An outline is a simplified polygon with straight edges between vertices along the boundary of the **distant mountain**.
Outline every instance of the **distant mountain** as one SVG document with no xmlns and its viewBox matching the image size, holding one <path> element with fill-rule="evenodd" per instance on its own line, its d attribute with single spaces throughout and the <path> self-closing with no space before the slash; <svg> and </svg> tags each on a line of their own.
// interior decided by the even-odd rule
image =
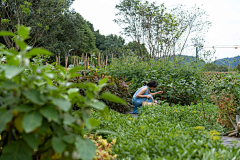
<svg viewBox="0 0 240 160">
<path fill-rule="evenodd" d="M 238 63 L 240 63 L 237 59 L 238 58 L 240 61 L 240 56 L 235 56 L 237 57 L 228 58 L 229 57 L 225 58 L 216 60 L 214 63 L 218 65 L 225 65 L 229 66 L 230 65 L 232 67 L 234 67 L 238 65 Z"/>
</svg>

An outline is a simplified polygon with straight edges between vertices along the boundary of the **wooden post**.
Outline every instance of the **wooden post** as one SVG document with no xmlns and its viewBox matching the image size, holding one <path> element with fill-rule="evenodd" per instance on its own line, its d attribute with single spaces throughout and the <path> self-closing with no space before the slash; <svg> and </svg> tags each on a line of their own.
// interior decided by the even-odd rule
<svg viewBox="0 0 240 160">
<path fill-rule="evenodd" d="M 77 56 L 76 58 L 76 66 L 78 66 L 79 65 L 78 58 Z"/>
<path fill-rule="evenodd" d="M 84 62 L 84 53 L 82 53 L 82 57 L 81 62 Z"/>
<path fill-rule="evenodd" d="M 58 56 L 56 54 L 56 64 L 58 64 Z"/>
<path fill-rule="evenodd" d="M 87 70 L 89 70 L 89 57 L 87 57 Z"/>
<path fill-rule="evenodd" d="M 107 69 L 108 56 L 106 56 L 106 64 L 105 69 Z"/>
<path fill-rule="evenodd" d="M 60 52 L 58 55 L 58 63 L 60 66 Z"/>
<path fill-rule="evenodd" d="M 68 56 L 69 55 L 65 54 L 65 68 L 67 68 L 68 60 Z"/>
<path fill-rule="evenodd" d="M 101 57 L 100 59 L 100 53 L 98 53 L 98 64 L 99 68 L 101 68 L 101 64 L 100 61 Z"/>
</svg>

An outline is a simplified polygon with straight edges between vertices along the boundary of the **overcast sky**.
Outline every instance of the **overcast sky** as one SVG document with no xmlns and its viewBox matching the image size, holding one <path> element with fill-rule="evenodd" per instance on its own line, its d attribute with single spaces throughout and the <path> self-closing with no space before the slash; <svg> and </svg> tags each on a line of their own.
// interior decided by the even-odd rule
<svg viewBox="0 0 240 160">
<path fill-rule="evenodd" d="M 212 26 L 206 34 L 206 45 L 240 45 L 240 0 L 179 0 L 155 0 L 159 3 L 164 3 L 166 7 L 173 5 L 180 4 L 186 5 L 187 7 L 191 7 L 197 4 L 198 6 L 203 5 L 202 7 L 206 12 L 209 16 L 209 20 L 212 22 Z M 110 34 L 115 34 L 120 35 L 121 28 L 117 24 L 112 21 L 115 19 L 115 14 L 117 11 L 114 6 L 119 3 L 119 0 L 76 0 L 72 6 L 75 10 L 83 16 L 86 20 L 91 22 L 94 26 L 95 30 L 99 29 L 101 34 L 107 35 Z M 216 52 L 215 56 L 219 59 L 227 57 L 232 57 L 240 55 L 240 48 L 236 49 L 232 48 L 216 48 Z M 194 53 L 190 53 L 189 55 L 194 55 Z"/>
</svg>

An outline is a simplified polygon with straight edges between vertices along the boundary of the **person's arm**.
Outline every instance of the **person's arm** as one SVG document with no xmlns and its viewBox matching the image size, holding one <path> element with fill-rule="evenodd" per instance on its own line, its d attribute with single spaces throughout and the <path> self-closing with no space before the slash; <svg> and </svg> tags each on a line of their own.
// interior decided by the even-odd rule
<svg viewBox="0 0 240 160">
<path fill-rule="evenodd" d="M 147 88 L 142 88 L 140 92 L 136 95 L 136 97 L 141 98 L 149 98 L 147 99 L 152 98 L 148 95 L 143 95 L 147 90 Z"/>
<path fill-rule="evenodd" d="M 159 91 L 154 93 L 150 93 L 150 90 L 149 93 L 150 94 L 153 96 L 157 94 L 162 94 L 163 92 L 164 91 Z"/>
</svg>

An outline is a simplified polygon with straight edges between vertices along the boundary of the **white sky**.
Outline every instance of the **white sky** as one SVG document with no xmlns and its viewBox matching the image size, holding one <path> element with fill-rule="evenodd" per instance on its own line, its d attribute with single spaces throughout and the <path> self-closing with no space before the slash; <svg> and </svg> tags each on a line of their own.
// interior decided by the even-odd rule
<svg viewBox="0 0 240 160">
<path fill-rule="evenodd" d="M 203 5 L 202 7 L 206 12 L 209 16 L 209 21 L 212 21 L 212 26 L 209 31 L 206 35 L 206 45 L 240 45 L 240 0 L 160 0 L 162 1 L 156 0 L 159 4 L 164 3 L 166 7 L 173 5 L 180 4 L 180 3 L 190 8 L 196 4 L 199 6 Z M 115 34 L 120 35 L 121 28 L 117 24 L 112 21 L 115 19 L 115 14 L 118 10 L 115 9 L 115 5 L 119 3 L 119 0 L 76 0 L 72 6 L 75 10 L 83 16 L 86 20 L 91 22 L 94 26 L 95 30 L 99 29 L 100 33 L 106 35 L 111 34 Z M 216 48 L 216 55 L 217 59 L 228 57 L 232 57 L 240 55 L 240 48 L 236 49 L 232 48 Z M 193 52 L 192 55 L 196 55 Z"/>
</svg>

